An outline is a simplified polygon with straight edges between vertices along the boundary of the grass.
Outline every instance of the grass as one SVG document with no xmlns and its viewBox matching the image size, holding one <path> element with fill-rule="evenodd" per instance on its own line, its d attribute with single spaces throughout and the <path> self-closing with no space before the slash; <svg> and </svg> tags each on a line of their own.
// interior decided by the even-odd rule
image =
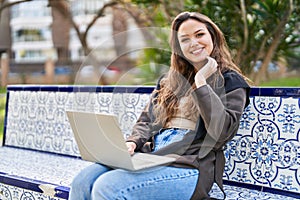
<svg viewBox="0 0 300 200">
<path fill-rule="evenodd" d="M 4 123 L 5 110 L 6 100 L 6 90 L 4 89 L 0 89 L 0 147 L 2 144 L 3 137 Z"/>
<path fill-rule="evenodd" d="M 300 78 L 298 77 L 294 77 L 292 78 L 283 78 L 271 80 L 267 82 L 260 84 L 260 86 L 276 86 L 293 87 L 300 87 Z"/>
</svg>

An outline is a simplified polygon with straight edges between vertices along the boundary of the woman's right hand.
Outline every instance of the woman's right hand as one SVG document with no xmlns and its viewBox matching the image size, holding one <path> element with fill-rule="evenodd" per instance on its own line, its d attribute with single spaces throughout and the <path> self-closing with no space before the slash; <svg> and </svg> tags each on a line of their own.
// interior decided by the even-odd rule
<svg viewBox="0 0 300 200">
<path fill-rule="evenodd" d="M 136 143 L 132 142 L 126 142 L 126 145 L 128 149 L 128 152 L 131 154 L 129 155 L 133 155 L 136 148 Z"/>
</svg>

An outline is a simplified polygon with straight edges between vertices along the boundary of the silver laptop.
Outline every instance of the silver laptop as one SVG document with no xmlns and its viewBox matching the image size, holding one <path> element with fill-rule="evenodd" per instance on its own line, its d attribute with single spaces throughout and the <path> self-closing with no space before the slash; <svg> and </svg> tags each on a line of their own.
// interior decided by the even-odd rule
<svg viewBox="0 0 300 200">
<path fill-rule="evenodd" d="M 175 161 L 175 158 L 143 153 L 135 153 L 132 157 L 128 152 L 124 137 L 119 126 L 118 120 L 115 115 L 95 113 L 72 111 L 66 111 L 67 115 L 77 143 L 82 159 L 89 161 L 103 164 L 115 168 L 120 168 L 134 171 L 151 167 L 167 164 Z"/>
</svg>

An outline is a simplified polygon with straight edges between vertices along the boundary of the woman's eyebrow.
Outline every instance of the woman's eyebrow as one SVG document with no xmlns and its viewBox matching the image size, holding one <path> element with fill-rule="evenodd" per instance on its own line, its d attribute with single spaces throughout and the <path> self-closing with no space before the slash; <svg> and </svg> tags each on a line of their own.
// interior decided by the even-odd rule
<svg viewBox="0 0 300 200">
<path fill-rule="evenodd" d="M 201 31 L 205 31 L 203 30 L 205 29 L 201 28 L 197 30 L 192 34 L 195 34 Z M 188 34 L 182 34 L 184 35 L 179 35 L 179 37 L 186 37 L 190 35 Z"/>
<path fill-rule="evenodd" d="M 194 34 L 195 34 L 201 31 L 202 31 L 206 30 L 203 28 L 201 28 L 194 32 Z"/>
</svg>

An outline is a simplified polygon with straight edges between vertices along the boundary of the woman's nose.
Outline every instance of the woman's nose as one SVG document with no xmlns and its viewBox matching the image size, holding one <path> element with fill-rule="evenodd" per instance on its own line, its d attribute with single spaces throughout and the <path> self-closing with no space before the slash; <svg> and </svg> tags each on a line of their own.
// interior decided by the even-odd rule
<svg viewBox="0 0 300 200">
<path fill-rule="evenodd" d="M 197 38 L 192 38 L 191 41 L 191 47 L 198 45 L 198 41 Z"/>
</svg>

